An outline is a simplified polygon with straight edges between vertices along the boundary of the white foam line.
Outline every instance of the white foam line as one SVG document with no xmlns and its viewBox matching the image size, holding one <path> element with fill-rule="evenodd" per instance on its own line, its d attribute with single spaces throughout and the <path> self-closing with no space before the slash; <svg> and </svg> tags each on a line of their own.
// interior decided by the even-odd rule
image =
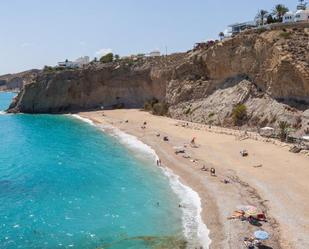
<svg viewBox="0 0 309 249">
<path fill-rule="evenodd" d="M 186 185 L 182 184 L 178 176 L 170 169 L 166 167 L 160 167 L 164 174 L 168 177 L 170 185 L 172 189 L 177 195 L 181 200 L 183 214 L 182 221 L 184 230 L 183 231 L 185 236 L 189 242 L 198 240 L 201 245 L 204 249 L 209 248 L 211 241 L 209 237 L 209 230 L 204 223 L 201 216 L 202 210 L 201 200 L 197 192 L 196 193 L 193 189 Z M 107 129 L 111 131 L 113 136 L 117 138 L 122 144 L 149 156 L 155 161 L 159 158 L 154 150 L 148 145 L 144 143 L 134 136 L 126 133 L 115 127 L 110 125 L 98 125 L 97 127 L 102 129 L 103 131 Z M 95 125 L 90 119 L 84 118 L 74 114 L 73 116 L 79 119 L 92 125 Z"/>
<path fill-rule="evenodd" d="M 0 115 L 5 115 L 8 114 L 4 111 L 0 111 Z"/>
<path fill-rule="evenodd" d="M 70 114 L 69 116 L 73 117 L 89 124 L 95 126 L 94 122 L 91 120 L 87 118 L 82 117 L 76 114 Z"/>
<path fill-rule="evenodd" d="M 10 113 L 5 112 L 7 111 L 0 111 L 0 115 L 8 115 L 6 116 L 10 115 L 14 115 L 16 114 Z M 17 114 L 20 115 L 21 115 L 21 113 Z"/>
</svg>

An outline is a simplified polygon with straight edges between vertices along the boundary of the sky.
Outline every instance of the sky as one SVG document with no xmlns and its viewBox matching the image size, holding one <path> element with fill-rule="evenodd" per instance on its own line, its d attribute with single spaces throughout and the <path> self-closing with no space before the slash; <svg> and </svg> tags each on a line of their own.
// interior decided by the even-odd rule
<svg viewBox="0 0 309 249">
<path fill-rule="evenodd" d="M 259 9 L 265 9 L 271 11 L 276 4 L 281 3 L 294 10 L 297 4 L 297 0 L 281 0 L 277 1 L 269 0 L 223 0 L 219 1 L 203 0 L 0 0 L 0 7 L 0 74 L 13 73 L 35 68 L 41 68 L 45 65 L 56 65 L 58 61 L 62 61 L 66 59 L 74 60 L 79 57 L 87 55 L 91 58 L 99 57 L 103 54 L 111 51 L 122 56 L 140 53 L 145 53 L 158 49 L 164 53 L 182 52 L 191 49 L 195 42 L 204 41 L 210 39 L 217 39 L 219 31 L 224 31 L 231 23 L 253 20 Z"/>
</svg>

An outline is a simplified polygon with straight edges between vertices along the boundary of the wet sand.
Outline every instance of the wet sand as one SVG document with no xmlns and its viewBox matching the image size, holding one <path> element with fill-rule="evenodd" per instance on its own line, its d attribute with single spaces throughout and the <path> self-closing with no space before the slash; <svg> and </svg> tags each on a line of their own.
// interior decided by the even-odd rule
<svg viewBox="0 0 309 249">
<path fill-rule="evenodd" d="M 302 154 L 293 154 L 288 151 L 288 146 L 277 141 L 265 142 L 253 134 L 249 134 L 253 139 L 242 139 L 236 131 L 226 129 L 212 128 L 198 124 L 189 123 L 183 127 L 184 122 L 164 117 L 160 117 L 138 110 L 111 110 L 79 113 L 80 116 L 90 119 L 98 125 L 111 125 L 135 136 L 153 148 L 161 159 L 163 164 L 169 168 L 180 177 L 181 182 L 189 186 L 200 195 L 202 203 L 202 217 L 210 231 L 210 237 L 212 241 L 210 248 L 214 249 L 227 248 L 244 248 L 243 238 L 251 236 L 255 230 L 261 228 L 239 220 L 228 220 L 227 217 L 231 215 L 238 205 L 247 204 L 253 205 L 266 212 L 268 219 L 268 223 L 261 223 L 263 229 L 271 233 L 271 239 L 265 242 L 266 248 L 294 248 L 298 249 L 309 248 L 309 157 Z M 175 155 L 175 146 L 183 146 L 184 144 L 188 145 L 185 149 L 190 158 L 184 158 L 182 154 Z M 210 176 L 210 172 L 200 171 L 203 164 L 208 168 L 212 167 L 216 168 L 216 177 Z M 249 157 L 242 157 L 239 152 L 243 149 L 249 150 Z M 193 136 L 199 148 L 192 148 L 189 144 Z M 147 122 L 146 129 L 141 128 L 145 120 Z M 163 141 L 163 136 L 168 136 L 169 141 Z M 222 182 L 228 180 L 228 185 Z"/>
</svg>

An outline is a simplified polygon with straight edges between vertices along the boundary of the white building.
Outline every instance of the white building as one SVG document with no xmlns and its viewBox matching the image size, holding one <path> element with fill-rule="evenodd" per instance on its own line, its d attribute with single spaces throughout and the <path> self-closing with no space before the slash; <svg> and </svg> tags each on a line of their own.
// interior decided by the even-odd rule
<svg viewBox="0 0 309 249">
<path fill-rule="evenodd" d="M 247 22 L 239 23 L 232 24 L 228 26 L 228 31 L 231 35 L 235 35 L 245 30 L 253 28 L 256 28 L 257 26 L 255 21 L 251 21 Z"/>
<path fill-rule="evenodd" d="M 77 68 L 78 66 L 77 64 L 71 61 L 67 60 L 63 62 L 58 62 L 58 66 L 60 67 L 69 68 Z"/>
<path fill-rule="evenodd" d="M 301 22 L 305 22 L 305 21 L 309 22 L 309 9 L 306 8 L 307 4 L 308 3 L 304 0 L 298 0 L 299 4 L 298 4 L 295 12 L 288 12 L 285 14 L 284 14 L 282 22 L 284 23 Z"/>
<path fill-rule="evenodd" d="M 80 57 L 74 61 L 71 61 L 67 60 L 63 62 L 58 62 L 58 66 L 60 67 L 69 68 L 75 68 L 82 67 L 84 65 L 88 64 L 90 60 L 88 56 L 83 56 L 85 57 Z"/>
<path fill-rule="evenodd" d="M 293 12 L 286 12 L 288 13 L 284 14 L 283 19 L 283 23 L 289 23 L 294 22 L 294 20 L 295 16 Z"/>
<path fill-rule="evenodd" d="M 161 55 L 160 51 L 159 50 L 155 50 L 151 52 L 148 54 L 150 57 L 156 57 Z"/>
<path fill-rule="evenodd" d="M 296 11 L 294 21 L 297 22 L 301 22 L 305 21 L 309 22 L 309 9 L 305 9 L 307 10 L 300 10 Z"/>
</svg>

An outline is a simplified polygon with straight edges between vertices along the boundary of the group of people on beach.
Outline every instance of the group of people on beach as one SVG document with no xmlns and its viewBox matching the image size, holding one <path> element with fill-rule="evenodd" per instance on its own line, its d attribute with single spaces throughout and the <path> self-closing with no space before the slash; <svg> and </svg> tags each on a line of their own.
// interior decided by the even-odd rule
<svg viewBox="0 0 309 249">
<path fill-rule="evenodd" d="M 215 168 L 211 167 L 210 170 L 211 176 L 216 176 L 216 172 Z M 208 173 L 209 169 L 210 168 L 207 168 L 204 164 L 203 167 L 200 169 L 203 171 L 207 171 Z"/>
</svg>

